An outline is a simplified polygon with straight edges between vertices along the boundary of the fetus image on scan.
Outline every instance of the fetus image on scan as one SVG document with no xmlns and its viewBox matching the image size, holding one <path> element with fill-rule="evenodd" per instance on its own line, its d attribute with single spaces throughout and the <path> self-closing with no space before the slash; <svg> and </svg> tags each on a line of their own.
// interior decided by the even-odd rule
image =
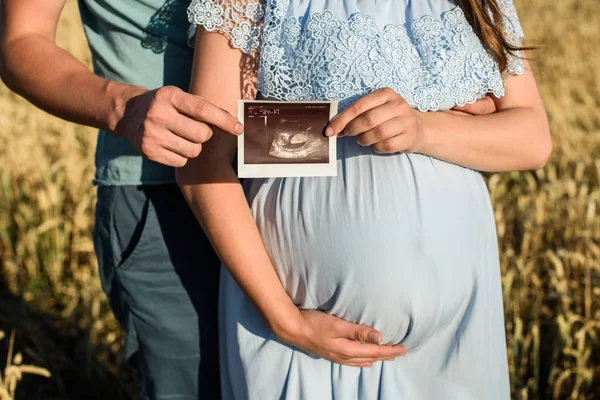
<svg viewBox="0 0 600 400">
<path fill-rule="evenodd" d="M 328 152 L 327 140 L 322 140 L 322 134 L 312 135 L 312 126 L 305 127 L 301 120 L 289 120 L 281 119 L 276 125 L 270 150 L 268 155 L 279 158 L 300 160 L 305 159 L 315 159 L 320 161 Z M 324 160 L 323 163 L 329 160 Z"/>
<path fill-rule="evenodd" d="M 329 163 L 329 139 L 322 134 L 329 120 L 329 104 L 288 104 L 250 103 L 245 105 L 244 159 L 246 164 L 321 163 Z"/>
</svg>

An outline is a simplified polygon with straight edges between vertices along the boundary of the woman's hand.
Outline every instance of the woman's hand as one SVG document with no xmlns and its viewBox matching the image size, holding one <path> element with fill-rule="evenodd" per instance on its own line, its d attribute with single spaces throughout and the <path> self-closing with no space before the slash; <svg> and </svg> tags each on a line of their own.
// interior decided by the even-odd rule
<svg viewBox="0 0 600 400">
<path fill-rule="evenodd" d="M 488 115 L 497 112 L 498 106 L 496 102 L 497 98 L 491 94 L 489 94 L 484 97 L 471 104 L 467 104 L 463 106 L 456 106 L 449 110 L 445 111 L 447 113 L 457 115 L 467 116 Z"/>
<path fill-rule="evenodd" d="M 409 153 L 418 152 L 425 141 L 425 134 L 422 126 L 421 113 L 413 108 L 398 94 L 393 89 L 385 88 L 371 93 L 359 99 L 335 117 L 329 124 L 325 131 L 326 136 L 356 136 L 358 143 L 364 146 L 372 146 L 377 153 L 386 153 L 405 152 Z"/>
<path fill-rule="evenodd" d="M 505 94 L 501 97 L 488 96 L 470 106 L 458 107 L 442 112 L 432 112 L 420 113 L 410 109 L 404 100 L 391 89 L 382 89 L 363 97 L 335 117 L 326 129 L 325 135 L 349 134 L 356 136 L 360 143 L 373 145 L 377 152 L 417 152 L 436 159 L 478 171 L 495 172 L 535 170 L 545 165 L 552 151 L 552 144 L 547 115 L 529 63 L 524 59 L 524 74 L 511 77 L 504 82 Z"/>
<path fill-rule="evenodd" d="M 335 363 L 358 367 L 371 367 L 374 362 L 384 360 L 391 360 L 406 354 L 406 349 L 401 345 L 380 345 L 382 338 L 381 334 L 373 328 L 363 325 L 348 322 L 321 311 L 313 310 L 299 310 L 295 318 L 291 318 L 287 328 L 279 332 L 274 332 L 281 340 L 306 352 L 329 360 Z"/>
<path fill-rule="evenodd" d="M 392 89 L 384 88 L 364 96 L 334 118 L 325 133 L 329 136 L 342 136 L 347 135 L 356 136 L 359 143 L 365 146 L 372 145 L 375 151 L 380 153 L 413 152 L 419 152 L 425 139 L 425 135 L 421 118 L 422 114 L 416 110 L 412 109 L 405 100 Z M 446 111 L 446 113 L 465 116 L 488 115 L 497 111 L 496 102 L 492 96 L 488 95 L 474 103 L 459 107 L 458 106 Z"/>
</svg>

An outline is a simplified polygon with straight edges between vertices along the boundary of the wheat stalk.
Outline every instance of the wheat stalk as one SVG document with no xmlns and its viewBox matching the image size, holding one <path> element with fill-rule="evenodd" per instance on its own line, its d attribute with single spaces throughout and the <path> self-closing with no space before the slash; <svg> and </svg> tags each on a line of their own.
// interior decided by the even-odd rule
<svg viewBox="0 0 600 400">
<path fill-rule="evenodd" d="M 40 367 L 29 365 L 22 365 L 22 356 L 19 352 L 13 358 L 15 335 L 14 329 L 11 333 L 9 341 L 8 354 L 5 368 L 3 373 L 0 373 L 0 400 L 14 400 L 16 389 L 18 384 L 22 379 L 24 374 L 28 374 L 42 376 L 48 378 L 51 376 L 50 372 L 46 369 Z M 0 341 L 6 336 L 4 332 L 0 330 Z"/>
</svg>

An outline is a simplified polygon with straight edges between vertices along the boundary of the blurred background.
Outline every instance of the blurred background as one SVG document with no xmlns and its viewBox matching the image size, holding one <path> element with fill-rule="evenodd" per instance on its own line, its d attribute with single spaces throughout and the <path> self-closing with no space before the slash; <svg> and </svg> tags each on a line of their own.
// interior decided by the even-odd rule
<svg viewBox="0 0 600 400">
<path fill-rule="evenodd" d="M 487 175 L 487 181 L 494 206 L 500 247 L 506 317 L 507 348 L 514 399 L 600 399 L 600 179 L 600 0 L 516 0 L 529 45 L 539 46 L 531 61 L 550 117 L 554 144 L 552 159 L 544 169 L 532 172 Z M 92 239 L 95 190 L 92 185 L 95 130 L 63 122 L 43 113 L 15 95 L 0 83 L 0 377 L 0 400 L 11 400 L 6 392 L 16 384 L 16 399 L 136 399 L 137 379 L 120 354 L 122 335 L 107 305 L 98 281 Z M 90 58 L 74 0 L 68 0 L 58 35 L 59 44 L 89 65 Z"/>
</svg>

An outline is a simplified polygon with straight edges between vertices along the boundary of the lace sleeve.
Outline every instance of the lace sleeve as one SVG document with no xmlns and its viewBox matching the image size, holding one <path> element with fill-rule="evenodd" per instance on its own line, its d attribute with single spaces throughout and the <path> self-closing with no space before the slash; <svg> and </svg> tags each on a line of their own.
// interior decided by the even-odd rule
<svg viewBox="0 0 600 400">
<path fill-rule="evenodd" d="M 498 4 L 503 14 L 503 28 L 506 40 L 510 44 L 514 46 L 519 46 L 520 42 L 519 41 L 524 39 L 525 35 L 518 16 L 517 10 L 512 0 L 499 0 Z M 508 54 L 508 62 L 506 70 L 503 74 L 507 75 L 520 75 L 524 73 L 524 65 L 520 52 L 516 52 L 513 54 Z"/>
<path fill-rule="evenodd" d="M 198 26 L 202 26 L 208 31 L 222 33 L 230 39 L 231 46 L 238 49 L 247 54 L 251 54 L 258 50 L 260 46 L 260 40 L 264 15 L 262 0 L 192 0 L 187 11 L 188 15 L 188 19 L 191 24 L 189 34 L 192 39 Z"/>
</svg>

